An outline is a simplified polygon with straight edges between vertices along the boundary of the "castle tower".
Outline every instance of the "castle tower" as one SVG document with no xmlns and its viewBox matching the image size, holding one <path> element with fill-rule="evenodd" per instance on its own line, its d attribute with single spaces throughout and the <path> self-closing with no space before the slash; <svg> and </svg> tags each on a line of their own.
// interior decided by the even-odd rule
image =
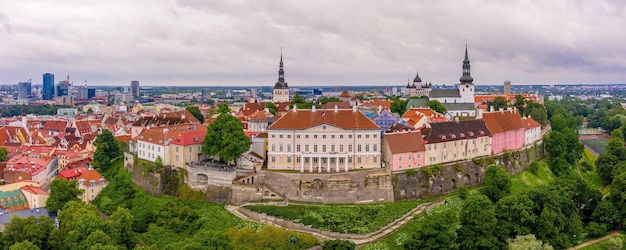
<svg viewBox="0 0 626 250">
<path fill-rule="evenodd" d="M 283 102 L 289 102 L 289 88 L 287 82 L 285 82 L 284 75 L 283 63 L 282 52 L 282 48 L 281 50 L 281 55 L 280 59 L 278 76 L 278 80 L 273 88 L 273 91 L 272 100 L 274 103 Z"/>
</svg>

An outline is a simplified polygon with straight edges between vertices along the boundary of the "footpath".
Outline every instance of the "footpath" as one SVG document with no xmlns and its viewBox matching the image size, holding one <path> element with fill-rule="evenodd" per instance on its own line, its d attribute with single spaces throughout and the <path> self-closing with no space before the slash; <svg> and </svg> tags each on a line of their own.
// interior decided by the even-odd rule
<svg viewBox="0 0 626 250">
<path fill-rule="evenodd" d="M 567 249 L 570 250 L 580 249 L 595 243 L 606 240 L 613 237 L 618 236 L 622 236 L 624 235 L 620 233 L 619 230 L 614 230 L 612 233 L 604 237 L 589 241 L 584 242 L 584 243 L 574 247 Z"/>
<path fill-rule="evenodd" d="M 228 205 L 224 208 L 232 214 L 244 220 L 248 221 L 257 222 L 285 229 L 306 233 L 323 240 L 329 240 L 336 239 L 353 241 L 357 245 L 363 245 L 375 241 L 388 235 L 394 232 L 412 220 L 415 216 L 420 215 L 427 211 L 445 203 L 445 199 L 438 201 L 419 204 L 413 209 L 392 222 L 377 230 L 366 234 L 357 234 L 333 232 L 314 228 L 310 226 L 279 218 L 262 213 L 258 213 L 245 208 L 246 205 L 287 205 L 284 203 L 277 203 L 271 204 L 264 203 L 246 204 L 238 206 Z"/>
</svg>

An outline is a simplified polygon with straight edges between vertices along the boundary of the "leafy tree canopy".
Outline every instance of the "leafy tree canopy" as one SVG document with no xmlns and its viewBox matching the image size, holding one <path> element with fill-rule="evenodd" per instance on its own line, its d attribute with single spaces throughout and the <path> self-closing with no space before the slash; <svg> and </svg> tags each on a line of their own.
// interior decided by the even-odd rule
<svg viewBox="0 0 626 250">
<path fill-rule="evenodd" d="M 250 139 L 244 134 L 241 122 L 235 117 L 229 114 L 222 113 L 212 122 L 208 126 L 202 151 L 209 156 L 218 155 L 222 161 L 227 162 L 235 161 L 241 154 L 247 152 L 250 147 Z"/>
<path fill-rule="evenodd" d="M 76 201 L 80 202 L 79 195 L 83 194 L 84 190 L 78 189 L 78 182 L 74 180 L 73 181 L 69 181 L 63 178 L 57 178 L 51 182 L 50 187 L 50 195 L 46 203 L 46 208 L 50 211 L 56 211 L 63 208 L 65 204 L 71 201 Z"/>
<path fill-rule="evenodd" d="M 440 102 L 436 100 L 431 100 L 427 102 L 427 106 L 433 110 L 439 113 L 443 114 L 446 112 L 446 108 Z"/>
<path fill-rule="evenodd" d="M 186 111 L 189 111 L 193 116 L 199 120 L 201 124 L 204 123 L 204 116 L 201 112 L 198 106 L 187 106 L 186 109 Z"/>
<path fill-rule="evenodd" d="M 487 168 L 485 176 L 485 187 L 482 191 L 491 201 L 496 202 L 510 193 L 511 183 L 508 173 L 502 168 L 496 165 L 492 165 Z"/>
</svg>

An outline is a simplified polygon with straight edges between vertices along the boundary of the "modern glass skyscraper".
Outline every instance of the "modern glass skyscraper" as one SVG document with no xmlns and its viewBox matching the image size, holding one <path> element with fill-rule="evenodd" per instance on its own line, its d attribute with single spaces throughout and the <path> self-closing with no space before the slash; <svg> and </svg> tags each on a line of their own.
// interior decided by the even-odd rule
<svg viewBox="0 0 626 250">
<path fill-rule="evenodd" d="M 53 100 L 54 96 L 54 74 L 49 73 L 45 73 L 44 75 L 43 73 L 43 82 L 42 99 L 45 100 Z"/>
</svg>

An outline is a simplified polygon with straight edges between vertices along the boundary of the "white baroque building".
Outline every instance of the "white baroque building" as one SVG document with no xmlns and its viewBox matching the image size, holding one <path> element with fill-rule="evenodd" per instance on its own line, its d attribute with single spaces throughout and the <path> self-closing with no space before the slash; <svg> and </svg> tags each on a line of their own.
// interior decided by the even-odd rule
<svg viewBox="0 0 626 250">
<path fill-rule="evenodd" d="M 381 168 L 381 129 L 363 114 L 355 109 L 338 109 L 318 110 L 314 108 L 310 110 L 299 110 L 295 107 L 268 128 L 268 170 L 294 170 L 302 172 L 339 172 L 357 169 Z"/>
</svg>

